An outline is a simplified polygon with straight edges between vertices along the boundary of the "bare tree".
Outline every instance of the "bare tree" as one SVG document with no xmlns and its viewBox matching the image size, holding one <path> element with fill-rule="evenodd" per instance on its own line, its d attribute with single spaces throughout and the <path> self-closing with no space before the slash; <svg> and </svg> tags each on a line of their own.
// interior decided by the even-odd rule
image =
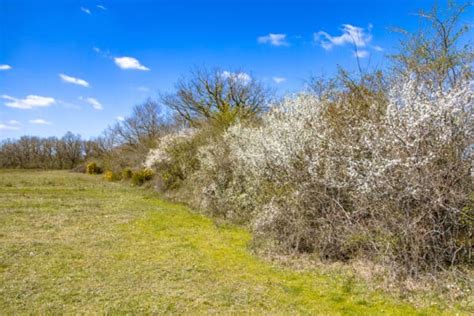
<svg viewBox="0 0 474 316">
<path fill-rule="evenodd" d="M 131 115 L 121 122 L 119 122 L 111 129 L 112 135 L 109 135 L 109 140 L 112 136 L 117 145 L 126 145 L 133 149 L 144 148 L 148 149 L 154 147 L 156 141 L 166 127 L 167 123 L 161 114 L 160 106 L 155 102 L 150 99 L 142 104 L 135 106 Z"/>
<path fill-rule="evenodd" d="M 471 5 L 469 2 L 459 5 L 453 1 L 449 1 L 445 11 L 439 9 L 436 5 L 428 12 L 422 11 L 417 14 L 420 18 L 421 25 L 417 32 L 411 33 L 403 29 L 395 30 L 407 36 L 401 42 L 401 48 L 399 53 L 392 56 L 395 61 L 395 71 L 403 74 L 416 75 L 419 80 L 431 84 L 434 89 L 444 89 L 455 86 L 462 76 L 472 77 L 471 68 L 471 63 L 473 62 L 474 54 L 471 46 L 469 42 L 462 42 L 462 37 L 469 32 L 469 25 L 462 22 L 461 17 Z"/>
<path fill-rule="evenodd" d="M 263 87 L 261 83 L 244 72 L 235 72 L 221 71 L 218 69 L 211 71 L 204 69 L 193 69 L 189 77 L 185 77 L 178 81 L 175 93 L 166 95 L 162 97 L 163 103 L 175 112 L 178 117 L 188 124 L 194 127 L 198 126 L 205 122 L 209 122 L 216 123 L 223 126 L 227 126 L 237 119 L 244 119 L 252 117 L 265 109 L 269 98 L 269 91 Z"/>
</svg>

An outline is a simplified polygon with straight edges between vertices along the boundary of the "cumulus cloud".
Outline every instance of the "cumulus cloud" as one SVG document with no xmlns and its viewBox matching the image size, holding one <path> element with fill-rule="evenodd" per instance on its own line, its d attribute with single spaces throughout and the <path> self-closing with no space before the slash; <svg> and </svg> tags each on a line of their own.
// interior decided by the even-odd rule
<svg viewBox="0 0 474 316">
<path fill-rule="evenodd" d="M 126 120 L 125 119 L 123 116 L 118 116 L 117 115 L 116 120 L 121 122 Z"/>
<path fill-rule="evenodd" d="M 92 97 L 88 97 L 84 98 L 85 97 L 79 97 L 79 99 L 87 103 L 92 106 L 95 110 L 102 110 L 103 108 L 101 103 L 96 99 Z"/>
<path fill-rule="evenodd" d="M 251 81 L 251 76 L 248 74 L 244 72 L 240 72 L 236 73 L 227 71 L 223 71 L 221 74 L 222 77 L 226 79 L 228 79 L 237 80 L 242 82 L 245 84 Z"/>
<path fill-rule="evenodd" d="M 258 37 L 258 42 L 264 44 L 269 44 L 275 46 L 285 46 L 289 45 L 287 41 L 286 40 L 286 34 L 278 34 L 270 33 L 267 35 Z"/>
<path fill-rule="evenodd" d="M 286 81 L 286 78 L 282 77 L 274 77 L 272 78 L 274 82 L 278 84 L 282 83 Z"/>
<path fill-rule="evenodd" d="M 146 71 L 151 70 L 147 67 L 143 65 L 136 59 L 132 57 L 115 57 L 114 60 L 117 66 L 123 69 L 132 69 Z"/>
<path fill-rule="evenodd" d="M 89 83 L 83 79 L 77 78 L 63 74 L 59 74 L 59 77 L 65 82 L 74 84 L 79 85 L 85 87 L 89 87 Z"/>
<path fill-rule="evenodd" d="M 25 99 L 20 99 L 6 95 L 3 95 L 0 97 L 8 101 L 3 104 L 9 107 L 21 109 L 31 109 L 37 107 L 46 107 L 50 106 L 56 102 L 55 98 L 50 97 L 46 97 L 34 95 L 27 95 Z"/>
<path fill-rule="evenodd" d="M 31 124 L 44 125 L 51 125 L 52 123 L 43 119 L 38 118 L 38 119 L 29 120 L 29 121 Z"/>
<path fill-rule="evenodd" d="M 13 68 L 9 65 L 7 64 L 0 64 L 0 71 L 5 70 L 9 70 Z"/>
<path fill-rule="evenodd" d="M 90 15 L 91 13 L 90 9 L 89 9 L 85 7 L 81 7 L 80 10 L 85 13 Z"/>
<path fill-rule="evenodd" d="M 343 46 L 347 44 L 355 45 L 358 48 L 364 47 L 368 45 L 372 40 L 372 36 L 370 33 L 372 27 L 370 24 L 367 30 L 366 29 L 348 24 L 343 24 L 341 30 L 342 34 L 338 36 L 333 36 L 323 31 L 314 34 L 314 40 L 319 43 L 326 50 L 331 50 L 335 46 Z"/>
</svg>

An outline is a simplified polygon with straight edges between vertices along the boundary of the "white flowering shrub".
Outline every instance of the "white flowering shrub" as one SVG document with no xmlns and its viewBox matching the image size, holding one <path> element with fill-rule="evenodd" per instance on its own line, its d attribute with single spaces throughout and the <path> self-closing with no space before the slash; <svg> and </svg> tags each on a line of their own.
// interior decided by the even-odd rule
<svg viewBox="0 0 474 316">
<path fill-rule="evenodd" d="M 150 150 L 143 164 L 144 167 L 150 169 L 154 167 L 158 164 L 165 162 L 169 162 L 171 158 L 169 153 L 169 149 L 178 142 L 185 141 L 191 139 L 195 134 L 197 130 L 188 128 L 186 129 L 182 129 L 165 135 L 159 139 L 158 143 L 158 147 Z"/>
<path fill-rule="evenodd" d="M 472 210 L 467 207 L 469 194 L 472 190 L 471 169 L 473 136 L 473 90 L 465 83 L 444 93 L 428 93 L 413 81 L 407 80 L 392 89 L 388 98 L 372 98 L 370 92 L 357 98 L 343 91 L 331 98 L 321 99 L 313 95 L 303 94 L 286 99 L 263 117 L 261 125 L 250 128 L 239 124 L 230 127 L 220 141 L 200 149 L 201 178 L 204 188 L 204 205 L 227 218 L 248 221 L 252 226 L 256 236 L 270 237 L 287 249 L 318 252 L 322 257 L 343 260 L 352 258 L 360 254 L 408 268 L 408 273 L 415 274 L 421 269 L 435 269 L 471 258 L 471 243 L 473 233 Z"/>
<path fill-rule="evenodd" d="M 183 181 L 187 179 L 198 167 L 197 151 L 198 145 L 196 129 L 182 129 L 171 133 L 164 136 L 159 139 L 157 148 L 150 150 L 144 163 L 145 168 L 153 169 L 158 176 L 158 187 L 162 190 L 166 190 L 179 187 Z"/>
</svg>

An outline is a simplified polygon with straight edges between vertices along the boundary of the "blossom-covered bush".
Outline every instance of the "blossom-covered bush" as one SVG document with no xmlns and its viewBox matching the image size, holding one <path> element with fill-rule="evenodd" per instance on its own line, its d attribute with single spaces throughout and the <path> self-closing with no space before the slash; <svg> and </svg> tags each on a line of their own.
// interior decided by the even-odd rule
<svg viewBox="0 0 474 316">
<path fill-rule="evenodd" d="M 147 168 L 155 170 L 160 179 L 159 186 L 161 190 L 165 190 L 174 189 L 180 186 L 182 182 L 198 169 L 199 162 L 197 158 L 197 150 L 200 144 L 201 139 L 200 135 L 197 135 L 195 129 L 182 129 L 166 135 L 159 140 L 157 148 L 150 150 L 144 165 Z"/>
<path fill-rule="evenodd" d="M 408 78 L 392 89 L 388 98 L 377 98 L 370 94 L 341 91 L 329 98 L 322 98 L 309 94 L 301 94 L 285 100 L 264 116 L 260 126 L 248 127 L 238 124 L 230 128 L 220 141 L 200 149 L 200 179 L 205 185 L 203 192 L 204 206 L 230 219 L 247 221 L 251 224 L 256 236 L 273 239 L 285 249 L 318 252 L 322 258 L 345 260 L 361 255 L 402 267 L 411 275 L 423 270 L 436 269 L 466 260 L 471 256 L 471 242 L 473 234 L 472 210 L 466 208 L 472 187 L 471 165 L 473 137 L 472 90 L 466 82 L 448 91 L 433 93 Z"/>
</svg>

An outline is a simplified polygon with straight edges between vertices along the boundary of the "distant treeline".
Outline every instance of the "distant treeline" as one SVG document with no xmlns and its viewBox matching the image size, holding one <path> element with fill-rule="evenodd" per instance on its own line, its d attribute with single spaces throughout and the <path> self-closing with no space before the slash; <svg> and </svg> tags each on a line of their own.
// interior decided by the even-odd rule
<svg viewBox="0 0 474 316">
<path fill-rule="evenodd" d="M 110 169 L 129 167 L 137 167 L 141 165 L 144 156 L 148 153 L 149 149 L 155 147 L 158 139 L 174 127 L 174 123 L 165 121 L 161 113 L 159 103 L 148 99 L 143 103 L 134 107 L 131 115 L 124 120 L 106 129 L 100 136 L 90 140 L 83 140 L 80 135 L 67 132 L 62 138 L 52 137 L 23 136 L 18 139 L 8 139 L 0 142 L 0 168 L 50 169 L 62 169 L 85 168 L 84 162 L 98 159 L 103 162 L 103 167 Z"/>
<path fill-rule="evenodd" d="M 29 169 L 33 168 L 52 169 L 70 169 L 77 166 L 90 157 L 97 156 L 102 150 L 99 142 L 82 140 L 80 135 L 76 135 L 68 131 L 62 138 L 52 137 L 43 138 L 34 136 L 24 136 L 17 140 L 12 140 L 8 139 L 1 142 L 0 147 L 0 168 L 25 168 Z"/>
</svg>

